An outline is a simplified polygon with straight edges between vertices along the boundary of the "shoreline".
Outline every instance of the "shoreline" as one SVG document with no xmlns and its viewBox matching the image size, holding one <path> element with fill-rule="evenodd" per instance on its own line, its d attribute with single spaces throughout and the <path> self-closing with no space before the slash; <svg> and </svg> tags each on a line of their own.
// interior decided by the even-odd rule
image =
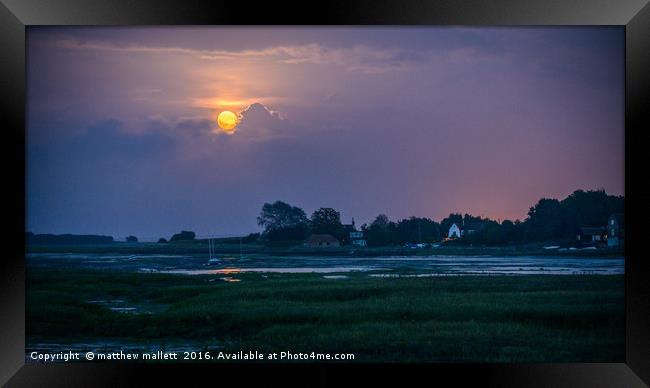
<svg viewBox="0 0 650 388">
<path fill-rule="evenodd" d="M 215 254 L 238 255 L 245 255 L 258 254 L 273 256 L 325 256 L 348 257 L 413 256 L 538 256 L 605 257 L 624 257 L 624 250 L 604 248 L 596 249 L 578 249 L 562 251 L 555 249 L 548 250 L 541 247 L 521 246 L 491 247 L 450 247 L 428 248 L 388 247 L 367 247 L 363 248 L 348 246 L 328 248 L 313 248 L 301 246 L 281 247 L 269 247 L 260 245 L 218 244 L 212 248 Z M 207 252 L 207 244 L 195 243 L 164 244 L 150 243 L 114 243 L 101 245 L 33 245 L 25 247 L 25 253 L 68 253 L 163 254 L 202 254 Z"/>
</svg>

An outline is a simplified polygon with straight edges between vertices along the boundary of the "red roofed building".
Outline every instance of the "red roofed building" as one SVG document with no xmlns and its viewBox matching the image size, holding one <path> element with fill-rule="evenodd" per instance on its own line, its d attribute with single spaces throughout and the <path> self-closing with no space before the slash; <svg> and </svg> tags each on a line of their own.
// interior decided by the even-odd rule
<svg viewBox="0 0 650 388">
<path fill-rule="evenodd" d="M 311 247 L 336 247 L 340 246 L 340 241 L 333 236 L 329 234 L 311 234 L 305 242 L 305 245 Z"/>
</svg>

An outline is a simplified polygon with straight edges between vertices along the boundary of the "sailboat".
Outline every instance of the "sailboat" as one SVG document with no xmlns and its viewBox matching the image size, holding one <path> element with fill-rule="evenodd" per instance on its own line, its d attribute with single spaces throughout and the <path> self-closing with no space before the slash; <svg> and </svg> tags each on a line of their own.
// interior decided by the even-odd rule
<svg viewBox="0 0 650 388">
<path fill-rule="evenodd" d="M 214 250 L 212 244 L 212 239 L 208 239 L 209 252 L 209 256 L 208 265 L 213 264 L 217 264 L 221 261 L 218 258 L 214 257 L 213 256 L 213 252 Z"/>
</svg>

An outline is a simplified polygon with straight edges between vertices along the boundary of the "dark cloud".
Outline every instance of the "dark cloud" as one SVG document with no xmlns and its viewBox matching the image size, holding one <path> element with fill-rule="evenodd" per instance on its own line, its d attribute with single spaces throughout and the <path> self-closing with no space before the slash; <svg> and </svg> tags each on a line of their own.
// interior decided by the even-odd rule
<svg viewBox="0 0 650 388">
<path fill-rule="evenodd" d="M 47 160 L 56 161 L 49 169 L 54 166 L 67 164 L 88 166 L 89 169 L 96 164 L 100 174 L 102 166 L 117 165 L 127 166 L 139 160 L 150 160 L 158 155 L 166 155 L 175 147 L 176 142 L 168 132 L 147 131 L 138 133 L 129 132 L 125 123 L 117 119 L 107 119 L 86 126 L 82 131 L 59 136 L 51 139 L 47 145 L 30 142 L 30 159 L 36 162 Z M 56 127 L 48 127 L 48 131 L 56 131 Z M 38 137 L 38 133 L 34 133 L 30 136 Z"/>
<path fill-rule="evenodd" d="M 163 117 L 150 117 L 142 123 L 137 122 L 133 124 L 137 127 L 139 126 L 147 132 L 158 133 L 171 137 L 178 136 L 184 136 L 198 134 L 204 134 L 213 131 L 216 125 L 213 121 L 205 118 L 191 118 L 183 117 L 176 119 L 170 119 Z M 139 128 L 135 128 L 136 133 Z"/>
<path fill-rule="evenodd" d="M 282 119 L 279 112 L 272 110 L 260 103 L 253 103 L 239 113 L 242 119 L 242 123 L 245 123 L 252 126 L 267 125 L 271 122 L 281 121 Z"/>
<path fill-rule="evenodd" d="M 285 137 L 291 133 L 290 129 L 295 127 L 290 121 L 283 118 L 279 111 L 275 111 L 260 103 L 253 103 L 238 113 L 240 121 L 234 135 L 250 141 L 264 141 L 276 138 Z"/>
</svg>

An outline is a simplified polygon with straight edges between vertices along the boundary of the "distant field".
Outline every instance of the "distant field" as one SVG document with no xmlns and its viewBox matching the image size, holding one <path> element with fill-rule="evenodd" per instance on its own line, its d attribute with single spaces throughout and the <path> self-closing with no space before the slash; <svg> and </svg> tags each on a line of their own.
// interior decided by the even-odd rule
<svg viewBox="0 0 650 388">
<path fill-rule="evenodd" d="M 240 282 L 228 283 L 213 275 L 192 276 L 101 271 L 68 271 L 28 268 L 26 318 L 27 344 L 48 343 L 82 343 L 96 338 L 127 343 L 166 343 L 175 341 L 222 345 L 226 351 L 255 350 L 266 352 L 337 352 L 354 353 L 357 361 L 382 361 L 539 362 L 562 361 L 589 362 L 622 362 L 624 358 L 624 276 L 486 276 L 407 278 L 371 278 L 363 274 L 352 274 L 346 279 L 327 279 L 315 274 L 237 274 Z M 118 300 L 124 306 L 135 309 L 136 314 L 114 311 L 95 301 Z"/>
</svg>

